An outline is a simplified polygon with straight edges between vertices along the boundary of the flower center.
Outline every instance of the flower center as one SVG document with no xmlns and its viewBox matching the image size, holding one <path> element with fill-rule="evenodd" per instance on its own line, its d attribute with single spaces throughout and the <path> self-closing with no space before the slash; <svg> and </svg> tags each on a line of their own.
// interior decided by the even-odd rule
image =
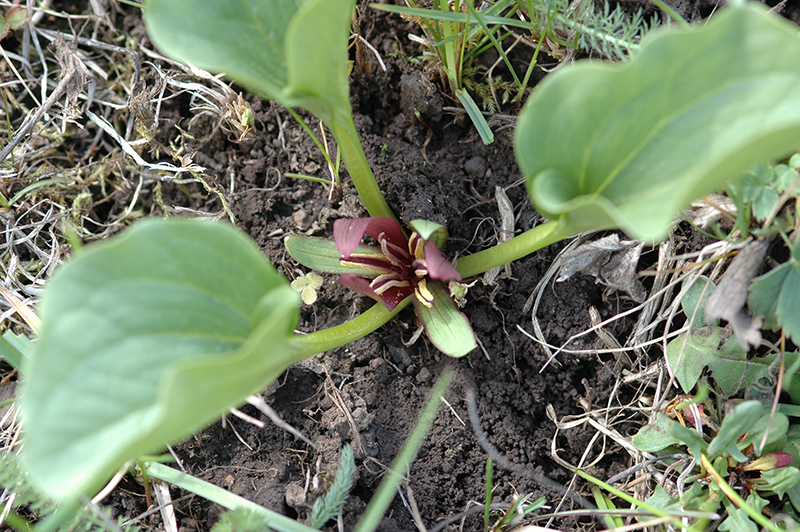
<svg viewBox="0 0 800 532">
<path fill-rule="evenodd" d="M 369 285 L 377 295 L 382 295 L 393 289 L 408 289 L 410 296 L 411 289 L 420 302 L 427 307 L 431 307 L 433 303 L 433 295 L 426 286 L 426 277 L 429 272 L 425 259 L 425 242 L 416 232 L 409 237 L 407 250 L 388 241 L 383 231 L 377 238 L 382 255 L 371 255 L 352 254 L 348 260 L 341 259 L 342 264 L 359 266 L 378 274 Z"/>
</svg>

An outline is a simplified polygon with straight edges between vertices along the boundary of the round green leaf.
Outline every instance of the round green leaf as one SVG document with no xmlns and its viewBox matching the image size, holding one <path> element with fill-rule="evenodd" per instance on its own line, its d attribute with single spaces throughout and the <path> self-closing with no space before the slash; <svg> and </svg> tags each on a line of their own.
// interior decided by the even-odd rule
<svg viewBox="0 0 800 532">
<path fill-rule="evenodd" d="M 796 149 L 800 140 L 800 43 L 795 26 L 766 12 L 764 6 L 751 4 L 740 8 L 728 8 L 712 16 L 704 26 L 688 30 L 672 28 L 649 35 L 629 64 L 607 64 L 587 60 L 549 75 L 522 111 L 515 136 L 515 152 L 535 206 L 547 217 L 565 219 L 574 234 L 583 230 L 619 227 L 635 239 L 662 239 L 678 210 L 697 198 L 722 187 L 730 179 L 739 177 L 753 162 L 787 155 Z"/>
<path fill-rule="evenodd" d="M 150 220 L 141 222 L 114 239 L 83 248 L 72 261 L 61 268 L 49 282 L 40 307 L 42 326 L 32 357 L 23 366 L 23 391 L 19 400 L 26 430 L 23 458 L 32 480 L 48 495 L 60 498 L 92 493 L 125 462 L 156 451 L 212 421 L 278 376 L 298 356 L 287 344 L 298 318 L 298 297 L 247 236 L 227 224 L 186 220 Z"/>
<path fill-rule="evenodd" d="M 275 100 L 285 107 L 302 106 L 329 124 L 334 113 L 350 114 L 347 72 L 347 50 L 353 0 L 309 0 L 302 2 L 291 0 L 145 0 L 146 23 L 149 36 L 164 54 L 183 62 L 217 73 L 221 72 L 253 92 Z"/>
</svg>

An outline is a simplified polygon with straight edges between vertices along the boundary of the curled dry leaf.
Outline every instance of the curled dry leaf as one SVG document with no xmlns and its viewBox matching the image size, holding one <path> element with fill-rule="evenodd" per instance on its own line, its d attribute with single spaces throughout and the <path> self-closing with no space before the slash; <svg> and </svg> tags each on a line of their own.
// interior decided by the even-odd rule
<svg viewBox="0 0 800 532">
<path fill-rule="evenodd" d="M 505 242 L 514 237 L 514 224 L 515 220 L 513 206 L 502 187 L 496 185 L 495 192 L 500 218 L 500 230 L 497 237 L 499 243 Z M 510 263 L 500 266 L 487 270 L 482 278 L 485 285 L 493 285 L 501 270 L 503 268 L 507 277 L 511 275 Z"/>
<path fill-rule="evenodd" d="M 636 269 L 643 245 L 642 243 L 632 240 L 620 240 L 618 234 L 612 234 L 601 239 L 583 244 L 574 249 L 567 252 L 561 257 L 561 265 L 557 282 L 562 282 L 579 272 L 595 277 L 597 282 L 603 284 L 609 288 L 626 292 L 637 302 L 643 302 L 646 296 L 646 291 L 637 277 Z"/>
<path fill-rule="evenodd" d="M 761 329 L 764 319 L 760 316 L 751 316 L 743 308 L 747 300 L 749 287 L 763 260 L 769 245 L 769 239 L 758 239 L 752 241 L 745 246 L 734 259 L 717 286 L 709 296 L 705 311 L 705 319 L 707 323 L 711 323 L 718 319 L 723 319 L 729 322 L 742 349 L 747 350 L 750 345 L 755 346 L 759 345 L 761 341 Z"/>
</svg>

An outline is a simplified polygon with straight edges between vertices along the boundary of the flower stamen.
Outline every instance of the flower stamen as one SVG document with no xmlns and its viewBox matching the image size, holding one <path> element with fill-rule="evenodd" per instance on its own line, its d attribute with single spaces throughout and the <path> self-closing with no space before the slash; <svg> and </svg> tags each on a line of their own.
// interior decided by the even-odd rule
<svg viewBox="0 0 800 532">
<path fill-rule="evenodd" d="M 379 262 L 388 262 L 383 257 L 369 256 L 369 261 L 357 261 L 340 259 L 340 265 L 362 268 L 369 271 L 380 274 L 390 274 L 394 272 L 389 265 L 384 266 Z M 360 258 L 353 255 L 351 259 L 356 258 Z"/>
<path fill-rule="evenodd" d="M 420 302 L 425 306 L 429 308 L 433 306 L 434 296 L 429 290 L 426 285 L 426 279 L 423 278 L 418 281 L 415 291 L 415 295 Z"/>
<path fill-rule="evenodd" d="M 392 288 L 399 288 L 411 286 L 411 284 L 409 281 L 396 279 L 391 279 L 376 287 L 373 285 L 377 284 L 373 281 L 370 285 L 374 290 L 376 294 L 381 295 L 388 290 Z"/>
<path fill-rule="evenodd" d="M 408 261 L 409 256 L 402 247 L 396 245 L 389 242 L 385 237 L 385 233 L 380 233 L 378 240 L 383 254 L 394 266 L 401 266 Z"/>
</svg>

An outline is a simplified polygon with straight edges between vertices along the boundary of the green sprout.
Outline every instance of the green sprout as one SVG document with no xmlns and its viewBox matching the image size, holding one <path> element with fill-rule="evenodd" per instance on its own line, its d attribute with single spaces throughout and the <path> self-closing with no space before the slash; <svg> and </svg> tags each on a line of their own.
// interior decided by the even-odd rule
<svg viewBox="0 0 800 532">
<path fill-rule="evenodd" d="M 299 277 L 292 281 L 290 286 L 294 290 L 299 293 L 304 304 L 311 305 L 317 300 L 317 290 L 323 285 L 323 278 L 319 275 L 313 272 L 310 272 L 305 275 Z"/>
</svg>

